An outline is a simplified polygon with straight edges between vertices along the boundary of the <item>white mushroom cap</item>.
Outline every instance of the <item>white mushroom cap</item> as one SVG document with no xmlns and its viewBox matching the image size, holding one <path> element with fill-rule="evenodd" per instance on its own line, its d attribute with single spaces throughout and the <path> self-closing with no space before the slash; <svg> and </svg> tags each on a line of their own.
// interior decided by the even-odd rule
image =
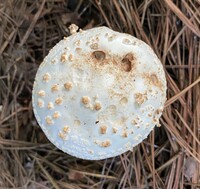
<svg viewBox="0 0 200 189">
<path fill-rule="evenodd" d="M 159 119 L 162 113 L 166 97 L 166 80 L 162 65 L 157 57 L 149 46 L 140 40 L 130 35 L 116 32 L 106 27 L 99 27 L 88 30 L 75 33 L 71 36 L 60 41 L 48 54 L 39 68 L 35 79 L 33 91 L 33 108 L 37 121 L 48 138 L 53 144 L 63 151 L 74 156 L 84 159 L 97 160 L 111 157 L 119 155 L 131 149 L 146 138 L 155 125 L 159 125 Z"/>
</svg>

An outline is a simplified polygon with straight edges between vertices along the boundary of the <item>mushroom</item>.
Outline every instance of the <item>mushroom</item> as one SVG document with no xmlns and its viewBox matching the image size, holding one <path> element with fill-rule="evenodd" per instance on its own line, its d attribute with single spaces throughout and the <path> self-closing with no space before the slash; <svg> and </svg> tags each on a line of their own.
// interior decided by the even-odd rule
<svg viewBox="0 0 200 189">
<path fill-rule="evenodd" d="M 74 27 L 70 27 L 73 29 L 72 35 L 60 41 L 48 54 L 39 68 L 36 75 L 32 94 L 33 108 L 36 119 L 49 140 L 58 148 L 71 155 L 79 158 L 91 160 L 98 160 L 116 156 L 130 150 L 146 138 L 155 125 L 159 126 L 159 119 L 162 113 L 166 99 L 166 79 L 162 64 L 151 48 L 142 41 L 130 35 L 114 31 L 106 27 L 99 27 L 83 31 L 75 32 Z"/>
</svg>

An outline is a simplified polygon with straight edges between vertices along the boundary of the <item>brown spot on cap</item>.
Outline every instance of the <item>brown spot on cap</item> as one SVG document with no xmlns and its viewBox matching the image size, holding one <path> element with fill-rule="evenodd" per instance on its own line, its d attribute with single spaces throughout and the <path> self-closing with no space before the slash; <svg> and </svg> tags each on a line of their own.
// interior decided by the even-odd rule
<svg viewBox="0 0 200 189">
<path fill-rule="evenodd" d="M 106 134 L 107 130 L 107 126 L 104 125 L 100 127 L 100 133 L 102 134 Z"/>
<path fill-rule="evenodd" d="M 79 120 L 74 120 L 74 125 L 76 126 L 80 126 L 81 125 L 81 121 Z"/>
<path fill-rule="evenodd" d="M 135 59 L 132 53 L 129 53 L 125 55 L 121 62 L 122 69 L 126 72 L 130 72 L 134 63 L 133 61 L 135 60 Z"/>
<path fill-rule="evenodd" d="M 98 111 L 99 110 L 101 109 L 101 104 L 98 102 L 96 102 L 94 106 L 94 109 Z"/>
<path fill-rule="evenodd" d="M 73 84 L 70 82 L 66 82 L 64 85 L 65 89 L 70 90 L 72 89 Z"/>
<path fill-rule="evenodd" d="M 139 123 L 135 120 L 137 119 L 133 119 L 131 123 L 134 125 L 137 125 Z"/>
<path fill-rule="evenodd" d="M 67 56 L 65 51 L 62 55 L 61 53 L 60 61 L 63 63 L 67 60 Z"/>
<path fill-rule="evenodd" d="M 155 114 L 160 115 L 162 113 L 163 109 L 164 108 L 158 108 L 155 112 Z"/>
<path fill-rule="evenodd" d="M 66 140 L 67 140 L 67 135 L 65 133 L 61 132 L 59 132 L 58 135 L 61 139 Z"/>
<path fill-rule="evenodd" d="M 60 85 L 56 84 L 51 87 L 51 91 L 53 91 L 54 92 L 59 90 L 59 86 Z"/>
<path fill-rule="evenodd" d="M 114 34 L 108 37 L 107 35 L 108 38 L 108 42 L 109 40 L 110 42 L 114 40 L 116 37 L 116 35 Z"/>
<path fill-rule="evenodd" d="M 61 116 L 59 112 L 57 111 L 55 111 L 53 115 L 53 118 L 57 119 L 58 118 Z"/>
<path fill-rule="evenodd" d="M 70 129 L 69 126 L 64 126 L 62 130 L 64 133 L 69 133 Z"/>
<path fill-rule="evenodd" d="M 82 41 L 78 40 L 74 42 L 74 45 L 79 46 L 81 42 Z"/>
<path fill-rule="evenodd" d="M 153 119 L 153 123 L 157 125 L 159 125 L 159 119 L 154 117 Z"/>
<path fill-rule="evenodd" d="M 45 91 L 44 90 L 40 90 L 38 93 L 39 96 L 44 97 L 45 95 Z"/>
<path fill-rule="evenodd" d="M 70 32 L 72 35 L 76 33 L 77 33 L 78 29 L 78 26 L 74 24 L 72 24 L 68 27 L 70 31 Z"/>
<path fill-rule="evenodd" d="M 81 100 L 82 103 L 86 105 L 89 104 L 90 100 L 90 98 L 86 96 L 83 96 Z"/>
<path fill-rule="evenodd" d="M 154 73 L 150 75 L 150 83 L 151 83 L 155 86 L 161 89 L 162 87 L 163 86 L 161 80 L 160 82 L 156 74 Z"/>
<path fill-rule="evenodd" d="M 68 61 L 73 61 L 74 59 L 73 60 L 73 55 L 71 53 L 68 58 L 70 60 Z"/>
<path fill-rule="evenodd" d="M 106 140 L 102 142 L 101 141 L 101 146 L 104 147 L 109 147 L 111 144 L 110 140 Z"/>
<path fill-rule="evenodd" d="M 40 99 L 38 99 L 37 103 L 38 107 L 43 108 L 44 106 L 44 101 Z"/>
<path fill-rule="evenodd" d="M 153 84 L 157 84 L 159 81 L 156 75 L 157 74 L 151 74 L 150 77 Z"/>
<path fill-rule="evenodd" d="M 48 109 L 53 109 L 54 107 L 54 106 L 52 102 L 49 102 L 47 106 Z"/>
<path fill-rule="evenodd" d="M 112 128 L 113 133 L 117 133 L 118 129 L 115 127 Z"/>
<path fill-rule="evenodd" d="M 128 136 L 128 135 L 127 131 L 123 131 L 122 136 L 123 137 L 127 138 Z"/>
<path fill-rule="evenodd" d="M 143 93 L 135 93 L 134 98 L 135 96 L 135 101 L 140 105 L 144 103 L 147 99 L 147 93 L 141 94 Z"/>
<path fill-rule="evenodd" d="M 52 62 L 50 63 L 55 64 L 56 62 L 56 60 L 54 59 L 50 61 Z"/>
<path fill-rule="evenodd" d="M 43 81 L 48 82 L 51 78 L 51 77 L 49 73 L 45 73 L 47 74 L 44 74 L 43 79 Z"/>
<path fill-rule="evenodd" d="M 133 120 L 132 119 L 132 123 L 135 127 L 140 128 L 140 127 L 143 123 L 142 119 L 138 116 L 135 116 Z"/>
<path fill-rule="evenodd" d="M 100 60 L 104 60 L 106 56 L 106 54 L 102 51 L 94 51 L 92 54 L 92 56 L 96 59 L 100 61 Z"/>
<path fill-rule="evenodd" d="M 98 43 L 94 43 L 90 45 L 90 48 L 95 50 L 98 49 Z"/>
<path fill-rule="evenodd" d="M 122 40 L 123 45 L 124 44 L 130 44 L 131 43 L 129 39 L 125 38 Z"/>
<path fill-rule="evenodd" d="M 54 124 L 53 123 L 52 118 L 49 116 L 48 115 L 45 119 L 47 124 L 50 125 Z"/>
<path fill-rule="evenodd" d="M 58 105 L 62 104 L 63 100 L 61 97 L 58 97 L 55 101 L 56 104 Z"/>
<path fill-rule="evenodd" d="M 76 53 L 79 53 L 77 54 L 81 53 L 82 49 L 81 48 L 77 48 L 75 49 Z"/>
<path fill-rule="evenodd" d="M 120 100 L 120 104 L 125 105 L 128 103 L 128 99 L 126 97 L 122 97 Z"/>
<path fill-rule="evenodd" d="M 161 125 L 159 121 L 158 122 L 156 125 L 157 127 L 161 127 Z"/>
</svg>

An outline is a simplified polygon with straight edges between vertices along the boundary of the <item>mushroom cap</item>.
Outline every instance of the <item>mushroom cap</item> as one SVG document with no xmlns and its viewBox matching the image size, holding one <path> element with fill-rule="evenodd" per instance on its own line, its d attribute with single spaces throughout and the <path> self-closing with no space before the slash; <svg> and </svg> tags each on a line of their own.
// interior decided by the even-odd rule
<svg viewBox="0 0 200 189">
<path fill-rule="evenodd" d="M 47 55 L 37 71 L 32 94 L 33 108 L 36 119 L 49 140 L 58 148 L 67 153 L 82 159 L 95 160 L 103 159 L 119 155 L 131 149 L 147 137 L 155 125 L 159 125 L 159 119 L 162 113 L 166 99 L 166 80 L 164 71 L 161 63 L 151 48 L 144 42 L 130 35 L 114 31 L 106 27 L 100 27 L 81 31 L 61 40 Z"/>
</svg>

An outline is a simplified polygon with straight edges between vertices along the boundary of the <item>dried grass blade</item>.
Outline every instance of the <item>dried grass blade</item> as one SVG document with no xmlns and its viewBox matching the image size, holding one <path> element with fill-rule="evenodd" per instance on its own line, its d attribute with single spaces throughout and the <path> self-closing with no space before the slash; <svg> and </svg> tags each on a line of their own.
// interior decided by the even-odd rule
<svg viewBox="0 0 200 189">
<path fill-rule="evenodd" d="M 181 21 L 182 19 L 183 24 L 184 22 L 188 27 L 189 28 L 199 37 L 200 37 L 200 33 L 199 29 L 194 26 L 191 22 L 180 10 L 171 0 L 165 0 L 165 1 L 171 10 L 178 16 Z"/>
</svg>

